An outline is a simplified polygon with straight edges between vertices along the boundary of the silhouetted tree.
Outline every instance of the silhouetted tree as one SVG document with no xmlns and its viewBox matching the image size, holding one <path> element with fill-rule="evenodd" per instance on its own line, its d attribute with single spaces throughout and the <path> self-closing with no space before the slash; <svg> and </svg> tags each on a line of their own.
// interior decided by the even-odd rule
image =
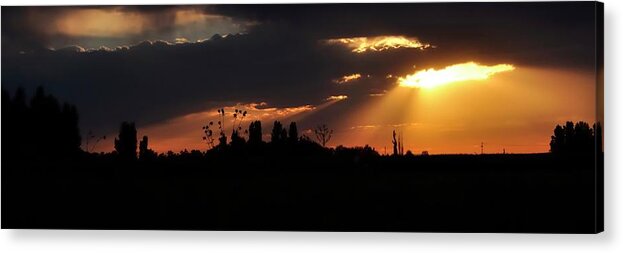
<svg viewBox="0 0 623 253">
<path fill-rule="evenodd" d="M 233 150 L 239 151 L 239 150 L 243 149 L 244 146 L 246 142 L 245 139 L 239 136 L 238 131 L 234 131 L 231 136 L 231 141 L 230 146 L 231 146 Z"/>
<path fill-rule="evenodd" d="M 61 112 L 60 117 L 61 117 L 59 134 L 61 134 L 63 139 L 60 141 L 58 146 L 62 149 L 61 151 L 69 154 L 73 153 L 77 153 L 80 149 L 81 141 L 80 131 L 78 126 L 79 122 L 79 118 L 77 110 L 75 106 L 65 103 L 64 102 Z"/>
<path fill-rule="evenodd" d="M 286 142 L 288 138 L 288 134 L 286 129 L 284 128 L 282 128 L 280 135 L 280 137 L 279 138 L 281 143 L 285 143 Z"/>
<path fill-rule="evenodd" d="M 132 160 L 136 159 L 137 139 L 137 133 L 135 125 L 133 122 L 122 122 L 120 127 L 118 139 L 116 138 L 114 142 L 114 146 L 119 156 L 123 159 Z"/>
<path fill-rule="evenodd" d="M 148 136 L 143 136 L 143 137 L 139 144 L 139 159 L 142 160 L 152 160 L 156 158 L 156 153 L 152 150 L 148 148 Z"/>
<path fill-rule="evenodd" d="M 396 134 L 395 130 L 393 130 L 392 137 L 393 151 L 393 155 L 398 155 L 398 142 L 396 138 Z"/>
<path fill-rule="evenodd" d="M 595 148 L 599 148 L 596 141 L 595 130 L 588 125 L 588 123 L 580 121 L 575 124 L 569 120 L 564 126 L 557 125 L 554 130 L 554 134 L 551 136 L 550 147 L 550 151 L 553 153 L 587 153 L 594 152 Z"/>
<path fill-rule="evenodd" d="M 288 136 L 289 143 L 292 144 L 296 143 L 298 140 L 298 132 L 296 122 L 291 122 L 289 127 Z"/>
<path fill-rule="evenodd" d="M 595 140 L 594 142 L 596 147 L 596 151 L 599 152 L 603 152 L 603 132 L 602 127 L 600 122 L 598 122 L 593 125 L 594 132 L 594 136 Z"/>
<path fill-rule="evenodd" d="M 10 154 L 20 157 L 43 157 L 52 159 L 76 155 L 80 152 L 81 139 L 78 124 L 78 112 L 74 105 L 64 104 L 61 106 L 57 99 L 53 96 L 46 94 L 43 87 L 37 87 L 35 94 L 31 99 L 29 106 L 26 102 L 26 94 L 22 88 L 17 89 L 13 99 L 8 92 L 3 90 L 3 135 L 6 141 L 2 141 L 10 151 Z"/>
<path fill-rule="evenodd" d="M 568 121 L 563 128 L 565 134 L 564 137 L 564 141 L 563 150 L 566 152 L 572 151 L 572 147 L 576 146 L 575 145 L 574 140 L 575 137 L 574 126 L 573 122 L 569 121 Z"/>
<path fill-rule="evenodd" d="M 334 153 L 335 158 L 342 159 L 346 159 L 355 162 L 366 162 L 371 159 L 379 156 L 378 152 L 371 147 L 367 145 L 363 147 L 345 147 L 340 145 L 335 148 Z"/>
<path fill-rule="evenodd" d="M 26 95 L 24 90 L 22 87 L 18 87 L 20 88 L 17 88 L 16 93 L 13 99 L 13 104 L 16 108 L 20 108 L 24 110 L 26 109 Z"/>
<path fill-rule="evenodd" d="M 324 147 L 326 147 L 326 143 L 328 143 L 332 137 L 333 131 L 326 126 L 326 124 L 322 124 L 317 126 L 316 127 L 313 131 L 318 142 Z"/>
<path fill-rule="evenodd" d="M 249 135 L 249 144 L 254 145 L 256 145 L 262 142 L 262 131 L 261 122 L 259 121 L 253 121 L 249 126 L 249 131 L 248 129 Z"/>
<path fill-rule="evenodd" d="M 271 143 L 276 144 L 281 144 L 284 139 L 285 141 L 285 138 L 283 138 L 283 133 L 285 130 L 282 125 L 279 121 L 275 121 L 274 124 L 271 134 Z"/>
<path fill-rule="evenodd" d="M 30 122 L 28 122 L 28 128 L 33 128 L 30 130 L 38 135 L 32 142 L 35 153 L 38 156 L 55 157 L 62 148 L 54 147 L 63 141 L 59 133 L 61 129 L 59 118 L 60 118 L 60 105 L 55 97 L 46 95 L 43 87 L 41 86 L 37 88 L 35 93 L 30 102 Z"/>
<path fill-rule="evenodd" d="M 582 152 L 590 152 L 595 150 L 594 134 L 593 130 L 588 123 L 580 121 L 575 124 L 574 129 L 574 145 L 573 149 Z"/>
<path fill-rule="evenodd" d="M 563 150 L 565 142 L 565 132 L 561 126 L 557 125 L 554 130 L 554 135 L 551 136 L 550 146 L 550 150 L 552 153 L 556 153 L 563 152 Z"/>
<path fill-rule="evenodd" d="M 217 147 L 222 150 L 222 149 L 226 149 L 227 145 L 227 138 L 224 133 L 221 133 L 221 134 L 218 140 L 219 140 L 219 143 Z"/>
</svg>

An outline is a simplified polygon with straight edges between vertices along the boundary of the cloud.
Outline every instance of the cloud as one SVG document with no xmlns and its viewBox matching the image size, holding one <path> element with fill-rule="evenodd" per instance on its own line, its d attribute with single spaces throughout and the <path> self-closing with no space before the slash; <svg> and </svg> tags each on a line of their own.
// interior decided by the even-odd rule
<svg viewBox="0 0 623 253">
<path fill-rule="evenodd" d="M 351 67 L 350 59 L 339 56 L 348 52 L 327 55 L 317 54 L 318 50 L 326 50 L 315 42 L 295 43 L 288 41 L 274 40 L 274 36 L 259 33 L 217 36 L 201 42 L 176 44 L 163 41 L 145 42 L 130 46 L 116 48 L 87 49 L 76 47 L 54 50 L 43 50 L 21 54 L 2 53 L 2 87 L 13 91 L 20 86 L 31 92 L 40 84 L 60 99 L 77 105 L 80 115 L 81 129 L 85 132 L 89 130 L 99 133 L 115 131 L 121 121 L 136 121 L 138 125 L 146 126 L 165 121 L 178 116 L 203 111 L 210 108 L 264 100 L 276 107 L 291 107 L 296 105 L 324 103 L 324 99 L 341 91 L 330 80 L 341 73 L 347 73 Z M 284 57 L 293 52 L 297 57 Z"/>
<path fill-rule="evenodd" d="M 348 98 L 348 96 L 344 95 L 333 95 L 328 97 L 324 100 L 329 101 L 339 101 L 344 100 Z"/>
<path fill-rule="evenodd" d="M 192 41 L 199 40 L 217 33 L 235 33 L 242 32 L 249 27 L 244 23 L 235 23 L 231 18 L 210 12 L 208 6 L 187 5 L 189 6 L 89 6 L 29 7 L 10 7 L 2 9 L 2 21 L 3 48 L 12 51 L 27 51 L 45 48 L 58 48 L 73 44 L 77 44 L 86 48 L 97 48 L 104 46 L 113 48 L 118 46 L 137 43 L 144 40 L 162 40 L 173 41 L 178 37 L 182 36 Z"/>
<path fill-rule="evenodd" d="M 435 47 L 429 44 L 421 43 L 416 37 L 392 36 L 376 36 L 374 37 L 364 37 L 342 38 L 325 40 L 325 43 L 330 44 L 336 44 L 345 46 L 355 53 L 363 53 L 373 51 L 381 51 L 402 48 L 408 48 L 424 50 L 430 47 Z"/>
<path fill-rule="evenodd" d="M 362 77 L 361 74 L 356 73 L 354 74 L 343 76 L 342 77 L 338 79 L 334 79 L 333 82 L 339 84 L 343 84 L 349 82 L 354 81 Z"/>
<path fill-rule="evenodd" d="M 456 64 L 438 70 L 431 68 L 418 71 L 404 77 L 399 77 L 397 80 L 400 86 L 408 87 L 427 88 L 431 88 L 450 83 L 472 80 L 484 80 L 495 74 L 502 72 L 511 71 L 515 69 L 514 65 L 506 64 L 499 64 L 491 66 L 480 65 L 480 64 L 473 62 L 468 62 L 464 63 Z"/>
</svg>

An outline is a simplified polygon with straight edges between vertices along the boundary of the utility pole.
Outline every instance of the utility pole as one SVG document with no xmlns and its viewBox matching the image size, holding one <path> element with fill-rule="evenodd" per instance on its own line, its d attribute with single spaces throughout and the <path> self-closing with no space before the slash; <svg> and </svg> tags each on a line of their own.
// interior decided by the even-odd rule
<svg viewBox="0 0 623 253">
<path fill-rule="evenodd" d="M 481 142 L 481 155 L 484 154 L 484 142 Z"/>
</svg>

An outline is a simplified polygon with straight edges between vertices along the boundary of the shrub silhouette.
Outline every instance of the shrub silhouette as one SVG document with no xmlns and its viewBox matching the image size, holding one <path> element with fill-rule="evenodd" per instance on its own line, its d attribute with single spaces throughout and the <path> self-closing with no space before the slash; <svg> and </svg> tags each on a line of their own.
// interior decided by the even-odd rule
<svg viewBox="0 0 623 253">
<path fill-rule="evenodd" d="M 137 133 L 136 128 L 134 122 L 122 122 L 120 127 L 118 139 L 116 138 L 114 142 L 114 146 L 120 158 L 127 160 L 136 160 L 137 138 Z"/>
</svg>

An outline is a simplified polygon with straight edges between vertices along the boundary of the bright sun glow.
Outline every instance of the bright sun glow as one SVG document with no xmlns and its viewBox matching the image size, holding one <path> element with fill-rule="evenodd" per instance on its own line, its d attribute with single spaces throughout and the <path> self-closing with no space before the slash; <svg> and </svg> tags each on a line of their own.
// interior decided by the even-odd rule
<svg viewBox="0 0 623 253">
<path fill-rule="evenodd" d="M 473 80 L 484 80 L 497 73 L 514 70 L 515 66 L 508 64 L 501 64 L 490 66 L 480 65 L 474 62 L 468 62 L 459 64 L 452 65 L 440 70 L 436 70 L 432 68 L 418 71 L 413 74 L 398 78 L 398 84 L 403 87 L 432 88 L 442 85 L 455 82 Z"/>
</svg>

